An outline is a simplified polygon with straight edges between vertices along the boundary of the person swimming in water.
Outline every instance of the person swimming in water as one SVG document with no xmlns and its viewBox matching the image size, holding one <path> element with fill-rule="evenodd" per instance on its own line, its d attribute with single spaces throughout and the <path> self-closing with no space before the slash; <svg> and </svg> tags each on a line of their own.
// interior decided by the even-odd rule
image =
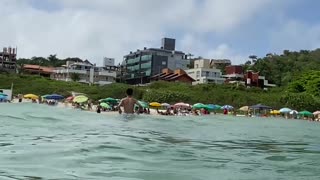
<svg viewBox="0 0 320 180">
<path fill-rule="evenodd" d="M 117 108 L 119 112 L 119 114 L 122 114 L 121 106 L 123 106 L 124 110 L 124 113 L 127 114 L 133 114 L 135 113 L 134 108 L 136 103 L 138 105 L 141 110 L 142 108 L 142 107 L 134 97 L 133 99 L 133 89 L 129 88 L 126 91 L 127 97 L 122 99 L 117 107 Z"/>
</svg>

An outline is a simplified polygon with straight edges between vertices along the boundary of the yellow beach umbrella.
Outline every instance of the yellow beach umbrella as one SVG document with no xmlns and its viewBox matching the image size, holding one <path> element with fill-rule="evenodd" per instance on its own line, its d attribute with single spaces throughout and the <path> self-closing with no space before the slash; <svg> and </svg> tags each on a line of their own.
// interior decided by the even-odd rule
<svg viewBox="0 0 320 180">
<path fill-rule="evenodd" d="M 161 104 L 157 102 L 153 102 L 149 104 L 150 106 L 155 107 L 161 107 Z"/>
<path fill-rule="evenodd" d="M 88 101 L 88 97 L 82 95 L 74 97 L 73 102 L 79 103 L 83 103 L 87 101 Z"/>
<path fill-rule="evenodd" d="M 36 99 L 40 98 L 36 95 L 32 94 L 27 94 L 23 96 L 24 98 L 29 99 Z"/>
<path fill-rule="evenodd" d="M 269 112 L 271 113 L 270 114 L 276 115 L 280 114 L 280 111 L 278 110 L 273 110 Z"/>
</svg>

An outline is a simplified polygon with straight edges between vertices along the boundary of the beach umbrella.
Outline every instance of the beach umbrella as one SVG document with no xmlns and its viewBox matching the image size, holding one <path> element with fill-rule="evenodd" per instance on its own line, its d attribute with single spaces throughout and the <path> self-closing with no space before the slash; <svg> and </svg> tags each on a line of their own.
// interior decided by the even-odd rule
<svg viewBox="0 0 320 180">
<path fill-rule="evenodd" d="M 161 106 L 164 107 L 170 107 L 171 105 L 167 103 L 162 103 Z"/>
<path fill-rule="evenodd" d="M 64 99 L 64 96 L 56 94 L 52 94 L 51 95 L 47 95 L 43 98 L 47 99 L 54 100 L 59 100 Z"/>
<path fill-rule="evenodd" d="M 274 110 L 270 111 L 270 114 L 277 115 L 281 113 L 279 110 Z"/>
<path fill-rule="evenodd" d="M 7 94 L 1 93 L 0 92 L 0 96 L 9 96 Z"/>
<path fill-rule="evenodd" d="M 290 113 L 292 110 L 289 108 L 282 108 L 278 111 L 280 111 L 280 113 Z"/>
<path fill-rule="evenodd" d="M 8 98 L 6 96 L 0 95 L 0 99 L 2 100 L 6 100 Z"/>
<path fill-rule="evenodd" d="M 68 101 L 72 101 L 74 98 L 74 96 L 69 96 L 69 97 L 65 99 Z"/>
<path fill-rule="evenodd" d="M 205 108 L 203 109 L 208 109 L 208 106 L 205 105 L 201 103 L 197 103 L 193 105 L 192 108 L 197 109 L 202 109 Z"/>
<path fill-rule="evenodd" d="M 308 116 L 313 116 L 313 113 L 312 113 L 308 111 L 302 111 L 298 113 L 299 115 Z"/>
<path fill-rule="evenodd" d="M 292 115 L 294 114 L 298 114 L 298 111 L 294 110 L 293 110 L 288 113 Z"/>
<path fill-rule="evenodd" d="M 100 106 L 107 109 L 111 109 L 110 105 L 106 103 L 100 103 Z"/>
<path fill-rule="evenodd" d="M 40 98 L 36 95 L 32 94 L 27 94 L 23 96 L 25 97 L 23 98 L 30 99 L 36 99 Z"/>
<path fill-rule="evenodd" d="M 249 106 L 244 106 L 239 109 L 239 110 L 245 112 L 249 111 Z"/>
<path fill-rule="evenodd" d="M 320 111 L 316 111 L 312 114 L 314 115 L 315 115 L 315 116 L 320 114 Z"/>
<path fill-rule="evenodd" d="M 87 101 L 88 101 L 88 97 L 82 95 L 74 97 L 73 102 L 79 103 L 83 103 Z"/>
<path fill-rule="evenodd" d="M 230 105 L 225 105 L 221 107 L 221 109 L 225 109 L 229 110 L 234 109 L 234 107 Z"/>
<path fill-rule="evenodd" d="M 209 110 L 214 110 L 221 109 L 221 106 L 212 104 L 207 104 L 209 105 L 206 105 Z"/>
<path fill-rule="evenodd" d="M 143 101 L 138 101 L 139 104 L 144 108 L 149 108 L 149 104 Z M 137 104 L 137 106 L 138 106 L 138 105 Z"/>
<path fill-rule="evenodd" d="M 190 107 L 190 105 L 186 103 L 181 102 L 179 103 L 174 104 L 174 107 Z"/>
<path fill-rule="evenodd" d="M 161 104 L 157 102 L 151 102 L 149 105 L 152 107 L 161 107 Z"/>
<path fill-rule="evenodd" d="M 107 97 L 109 98 L 98 100 L 101 102 L 103 102 L 113 104 L 117 104 L 118 102 L 118 100 L 110 97 Z"/>
</svg>

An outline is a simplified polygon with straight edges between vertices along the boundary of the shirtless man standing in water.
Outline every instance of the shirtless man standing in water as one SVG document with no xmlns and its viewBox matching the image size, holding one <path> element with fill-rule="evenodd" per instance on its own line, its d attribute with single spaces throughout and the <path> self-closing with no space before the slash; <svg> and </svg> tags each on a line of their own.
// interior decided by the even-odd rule
<svg viewBox="0 0 320 180">
<path fill-rule="evenodd" d="M 132 97 L 133 95 L 133 89 L 129 88 L 128 88 L 126 92 L 127 96 L 126 98 L 123 98 L 117 107 L 119 111 L 119 114 L 122 114 L 121 106 L 125 107 L 124 108 L 124 113 L 127 114 L 134 114 L 134 107 L 136 103 L 139 107 L 140 108 L 142 108 L 140 104 L 139 104 L 137 100 Z"/>
</svg>

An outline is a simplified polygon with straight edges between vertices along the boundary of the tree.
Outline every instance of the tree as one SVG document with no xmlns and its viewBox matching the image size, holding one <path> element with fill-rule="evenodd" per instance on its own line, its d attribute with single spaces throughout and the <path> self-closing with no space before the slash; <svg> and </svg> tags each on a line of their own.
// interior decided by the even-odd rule
<svg viewBox="0 0 320 180">
<path fill-rule="evenodd" d="M 255 55 L 250 55 L 249 57 L 251 60 L 253 65 L 254 64 L 255 64 L 257 60 L 257 56 Z"/>
<path fill-rule="evenodd" d="M 70 77 L 72 80 L 73 81 L 78 82 L 76 81 L 80 81 L 80 75 L 77 73 L 72 73 L 70 76 Z"/>
</svg>

